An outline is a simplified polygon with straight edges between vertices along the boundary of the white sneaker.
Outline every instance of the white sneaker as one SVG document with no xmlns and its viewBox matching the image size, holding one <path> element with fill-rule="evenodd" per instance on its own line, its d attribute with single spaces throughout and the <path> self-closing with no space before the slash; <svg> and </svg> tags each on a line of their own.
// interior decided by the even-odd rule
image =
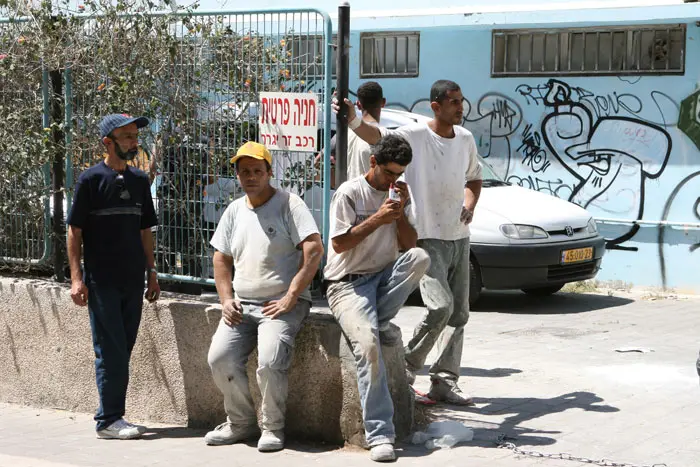
<svg viewBox="0 0 700 467">
<path fill-rule="evenodd" d="M 284 442 L 285 438 L 283 430 L 263 430 L 260 439 L 259 439 L 257 447 L 260 452 L 269 452 L 276 451 L 280 450 L 284 448 Z"/>
<path fill-rule="evenodd" d="M 121 418 L 102 430 L 98 430 L 96 433 L 97 438 L 102 439 L 119 439 L 123 440 L 140 438 L 139 437 L 146 432 L 146 428 L 142 426 L 132 424 L 127 422 L 122 418 Z"/>
<path fill-rule="evenodd" d="M 376 445 L 370 448 L 370 456 L 371 460 L 378 462 L 390 462 L 396 460 L 395 452 L 392 444 L 388 443 Z"/>
<path fill-rule="evenodd" d="M 256 436 L 259 432 L 259 428 L 255 425 L 242 426 L 234 425 L 230 422 L 227 421 L 219 425 L 213 430 L 207 433 L 204 438 L 207 445 L 227 445 L 232 444 L 249 439 Z"/>
</svg>

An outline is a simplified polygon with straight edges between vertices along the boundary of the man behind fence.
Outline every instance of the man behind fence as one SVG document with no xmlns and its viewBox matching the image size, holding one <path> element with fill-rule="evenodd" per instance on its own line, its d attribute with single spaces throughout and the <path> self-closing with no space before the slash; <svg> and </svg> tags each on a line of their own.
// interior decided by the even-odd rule
<svg viewBox="0 0 700 467">
<path fill-rule="evenodd" d="M 340 325 L 353 350 L 357 366 L 359 390 L 367 441 L 374 461 L 394 461 L 395 428 L 392 422 L 394 411 L 381 352 L 381 343 L 390 340 L 390 321 L 397 313 L 430 265 L 428 254 L 416 246 L 417 234 L 412 224 L 415 220 L 413 216 L 409 188 L 404 182 L 397 181 L 412 158 L 412 150 L 408 142 L 400 136 L 391 135 L 381 138 L 372 149 L 367 173 L 342 184 L 332 198 L 330 212 L 332 245 L 324 272 L 328 285 L 327 294 L 331 311 Z M 391 199 L 390 190 L 399 195 L 398 199 Z"/>
<path fill-rule="evenodd" d="M 288 382 L 287 371 L 290 366 L 295 337 L 310 309 L 311 299 L 308 287 L 317 271 L 323 255 L 323 246 L 318 229 L 310 211 L 299 196 L 278 190 L 270 185 L 272 159 L 269 151 L 261 144 L 249 142 L 241 147 L 231 161 L 236 167 L 238 179 L 246 196 L 233 201 L 224 213 L 210 243 L 216 250 L 214 257 L 214 273 L 216 286 L 223 308 L 221 321 L 211 343 L 208 359 L 215 383 L 223 394 L 227 420 L 205 435 L 205 443 L 212 445 L 231 444 L 251 438 L 259 432 L 254 405 L 249 391 L 246 363 L 257 342 L 258 350 L 257 380 L 262 396 L 262 434 L 258 442 L 258 451 L 277 451 L 284 447 L 284 429 Z M 232 265 L 236 269 L 232 285 Z"/>
<path fill-rule="evenodd" d="M 71 299 L 79 306 L 88 306 L 95 356 L 96 380 L 100 403 L 95 419 L 98 438 L 115 439 L 128 439 L 140 437 L 145 431 L 144 427 L 133 425 L 123 420 L 129 375 L 129 361 L 136 339 L 141 317 L 144 294 L 144 272 L 148 271 L 146 298 L 150 301 L 157 301 L 160 291 L 156 273 L 151 229 L 157 222 L 147 174 L 126 164 L 138 154 L 138 129 L 148 125 L 148 120 L 143 117 L 136 118 L 126 115 L 115 114 L 104 117 L 99 126 L 102 141 L 107 151 L 107 158 L 83 172 L 78 179 L 68 221 L 68 251 L 72 282 Z M 84 251 L 84 272 L 81 276 L 81 243 Z"/>
</svg>

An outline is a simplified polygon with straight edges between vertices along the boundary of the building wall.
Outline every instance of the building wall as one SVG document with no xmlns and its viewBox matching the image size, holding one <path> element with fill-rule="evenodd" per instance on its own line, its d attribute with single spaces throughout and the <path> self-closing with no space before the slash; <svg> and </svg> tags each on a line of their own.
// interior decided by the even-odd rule
<svg viewBox="0 0 700 467">
<path fill-rule="evenodd" d="M 418 78 L 376 79 L 382 84 L 389 107 L 430 114 L 428 96 L 431 84 L 438 79 L 452 79 L 461 85 L 466 100 L 463 125 L 474 133 L 480 153 L 504 180 L 572 201 L 585 207 L 598 219 L 620 219 L 624 223 L 600 222 L 599 229 L 608 241 L 608 250 L 599 279 L 624 281 L 635 285 L 672 287 L 681 290 L 700 291 L 700 277 L 695 273 L 699 263 L 700 229 L 632 224 L 636 220 L 700 224 L 700 150 L 677 126 L 680 102 L 698 88 L 700 78 L 700 29 L 693 21 L 687 24 L 685 74 L 681 76 L 537 77 L 491 78 L 491 30 L 487 28 L 451 27 L 413 28 L 405 21 L 398 29 L 420 31 L 420 69 Z M 350 88 L 354 89 L 365 80 L 359 80 L 359 30 L 355 29 L 351 36 Z M 580 156 L 582 148 L 595 150 L 595 156 Z"/>
</svg>

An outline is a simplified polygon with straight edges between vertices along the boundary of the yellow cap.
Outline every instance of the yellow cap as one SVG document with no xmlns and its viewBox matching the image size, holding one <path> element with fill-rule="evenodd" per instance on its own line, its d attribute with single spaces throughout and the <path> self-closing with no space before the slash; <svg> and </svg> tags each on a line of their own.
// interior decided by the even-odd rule
<svg viewBox="0 0 700 467">
<path fill-rule="evenodd" d="M 262 144 L 255 142 L 249 141 L 239 148 L 235 156 L 231 158 L 230 163 L 233 164 L 238 160 L 243 157 L 251 157 L 257 159 L 266 161 L 268 164 L 272 165 L 272 158 L 270 153 L 268 149 Z"/>
</svg>

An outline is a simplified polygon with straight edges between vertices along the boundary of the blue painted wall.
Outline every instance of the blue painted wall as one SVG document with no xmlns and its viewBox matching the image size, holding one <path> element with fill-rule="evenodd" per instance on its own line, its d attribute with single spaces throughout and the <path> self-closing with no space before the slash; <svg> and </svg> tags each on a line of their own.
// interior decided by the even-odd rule
<svg viewBox="0 0 700 467">
<path fill-rule="evenodd" d="M 416 20 L 361 19 L 352 24 L 350 85 L 353 90 L 364 81 L 359 79 L 359 35 L 362 30 L 381 31 L 392 29 L 421 31 L 419 78 L 379 79 L 390 107 L 430 114 L 427 98 L 431 84 L 438 79 L 451 79 L 459 83 L 467 100 L 464 123 L 475 135 L 480 152 L 505 180 L 576 202 L 585 207 L 597 218 L 692 223 L 700 223 L 700 151 L 687 136 L 676 127 L 680 102 L 697 89 L 700 83 L 700 30 L 694 21 L 687 21 L 685 76 L 491 78 L 491 28 L 504 26 L 493 24 L 476 28 L 468 26 L 416 27 Z M 700 291 L 700 251 L 694 250 L 700 243 L 700 230 L 694 228 L 635 226 L 629 222 L 622 224 L 600 223 L 599 228 L 607 239 L 609 248 L 599 279 L 624 281 L 636 285 L 666 286 L 682 290 Z M 594 150 L 591 155 L 580 154 L 582 149 Z"/>
</svg>

